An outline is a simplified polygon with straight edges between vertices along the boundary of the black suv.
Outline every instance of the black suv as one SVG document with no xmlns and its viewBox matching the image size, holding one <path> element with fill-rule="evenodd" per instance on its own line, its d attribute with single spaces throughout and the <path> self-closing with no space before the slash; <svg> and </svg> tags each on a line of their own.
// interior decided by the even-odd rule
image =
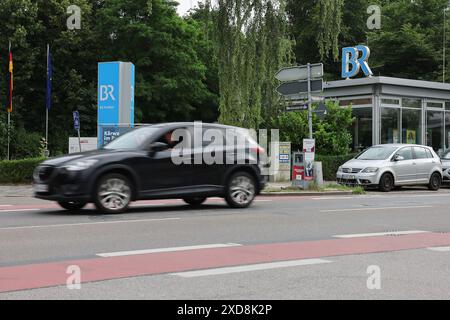
<svg viewBox="0 0 450 320">
<path fill-rule="evenodd" d="M 231 207 L 240 208 L 248 207 L 264 187 L 266 179 L 262 171 L 268 164 L 264 149 L 257 144 L 248 130 L 241 128 L 212 124 L 181 123 L 167 123 L 138 128 L 119 137 L 104 147 L 98 150 L 68 155 L 47 160 L 38 166 L 34 173 L 34 182 L 35 198 L 57 201 L 64 209 L 75 210 L 80 209 L 92 201 L 98 210 L 105 213 L 119 213 L 126 210 L 132 200 L 181 198 L 190 205 L 200 205 L 209 197 L 223 197 Z"/>
</svg>

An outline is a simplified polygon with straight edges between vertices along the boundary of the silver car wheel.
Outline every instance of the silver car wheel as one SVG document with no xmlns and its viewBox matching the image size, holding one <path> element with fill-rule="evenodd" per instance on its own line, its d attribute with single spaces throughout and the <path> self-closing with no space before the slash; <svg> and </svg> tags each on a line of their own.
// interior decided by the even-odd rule
<svg viewBox="0 0 450 320">
<path fill-rule="evenodd" d="M 110 210 L 115 211 L 119 211 L 125 208 L 129 204 L 131 197 L 131 188 L 127 184 L 127 182 L 119 178 L 110 178 L 103 182 L 100 186 L 98 196 L 101 203 L 104 207 Z"/>
<path fill-rule="evenodd" d="M 242 205 L 246 205 L 251 202 L 252 202 L 255 196 L 255 187 L 253 181 L 249 178 L 245 176 L 237 176 L 230 182 L 230 189 L 231 197 L 237 204 Z"/>
</svg>

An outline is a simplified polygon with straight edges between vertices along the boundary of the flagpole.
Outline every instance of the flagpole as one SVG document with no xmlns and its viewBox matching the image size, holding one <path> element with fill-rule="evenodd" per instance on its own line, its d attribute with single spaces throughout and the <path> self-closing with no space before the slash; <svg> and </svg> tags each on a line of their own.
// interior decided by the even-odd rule
<svg viewBox="0 0 450 320">
<path fill-rule="evenodd" d="M 10 160 L 10 112 L 8 112 L 8 125 L 7 123 L 8 128 L 7 131 L 8 129 L 7 140 L 7 160 Z"/>
<path fill-rule="evenodd" d="M 49 153 L 48 152 L 48 107 L 46 104 L 46 134 L 45 139 L 46 145 L 46 151 L 45 153 L 46 157 Z M 47 44 L 47 80 L 48 82 L 49 70 L 49 44 Z"/>
<path fill-rule="evenodd" d="M 9 97 L 10 101 L 9 101 L 7 122 L 7 159 L 9 162 L 10 158 L 10 134 L 11 108 L 11 97 Z M 9 61 L 8 65 L 8 69 L 10 72 L 10 61 L 11 45 L 11 41 L 9 41 L 9 45 L 8 60 Z M 10 81 L 10 87 L 11 85 L 11 79 Z M 10 76 L 11 78 L 11 73 Z"/>
</svg>

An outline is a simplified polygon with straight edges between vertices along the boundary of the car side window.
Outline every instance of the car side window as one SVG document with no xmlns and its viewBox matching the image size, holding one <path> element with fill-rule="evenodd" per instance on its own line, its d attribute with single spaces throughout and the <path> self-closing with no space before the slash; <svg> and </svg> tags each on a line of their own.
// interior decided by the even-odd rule
<svg viewBox="0 0 450 320">
<path fill-rule="evenodd" d="M 414 147 L 414 151 L 416 159 L 427 159 L 428 157 L 426 151 L 426 149 L 421 147 Z"/>
<path fill-rule="evenodd" d="M 179 144 L 183 142 L 186 137 L 189 139 L 190 137 L 190 133 L 188 129 L 188 128 L 183 127 L 181 128 L 171 129 L 160 136 L 156 141 L 156 142 L 160 142 L 165 143 L 169 146 L 169 149 L 172 149 L 179 145 Z"/>
<path fill-rule="evenodd" d="M 427 154 L 427 157 L 430 159 L 434 159 L 434 157 L 432 153 L 429 149 L 425 149 Z"/>
<path fill-rule="evenodd" d="M 397 153 L 397 155 L 401 156 L 405 159 L 403 160 L 411 160 L 413 159 L 412 148 L 410 147 L 405 147 L 407 148 L 400 149 Z"/>
</svg>

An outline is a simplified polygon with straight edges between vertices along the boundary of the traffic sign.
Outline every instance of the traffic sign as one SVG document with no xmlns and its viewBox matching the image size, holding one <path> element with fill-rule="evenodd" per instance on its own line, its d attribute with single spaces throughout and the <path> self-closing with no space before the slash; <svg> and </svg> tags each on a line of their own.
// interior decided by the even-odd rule
<svg viewBox="0 0 450 320">
<path fill-rule="evenodd" d="M 295 66 L 297 67 L 284 68 L 277 72 L 275 76 L 279 81 L 284 82 L 288 82 L 298 80 L 308 80 L 308 66 Z M 311 64 L 311 78 L 323 78 L 323 63 L 317 64 Z"/>
<path fill-rule="evenodd" d="M 74 111 L 73 113 L 74 125 L 74 129 L 78 131 L 80 130 L 80 122 L 79 113 L 78 111 Z"/>
<path fill-rule="evenodd" d="M 276 89 L 278 93 L 285 96 L 301 94 L 302 93 L 308 93 L 308 81 L 296 81 L 292 82 L 287 82 L 282 84 Z M 317 80 L 312 80 L 311 83 L 311 92 L 322 92 L 323 90 L 323 81 L 324 80 L 321 79 Z"/>
<path fill-rule="evenodd" d="M 308 110 L 308 104 L 306 103 L 304 104 L 296 104 L 290 105 L 286 107 L 286 111 L 303 111 Z"/>
</svg>

